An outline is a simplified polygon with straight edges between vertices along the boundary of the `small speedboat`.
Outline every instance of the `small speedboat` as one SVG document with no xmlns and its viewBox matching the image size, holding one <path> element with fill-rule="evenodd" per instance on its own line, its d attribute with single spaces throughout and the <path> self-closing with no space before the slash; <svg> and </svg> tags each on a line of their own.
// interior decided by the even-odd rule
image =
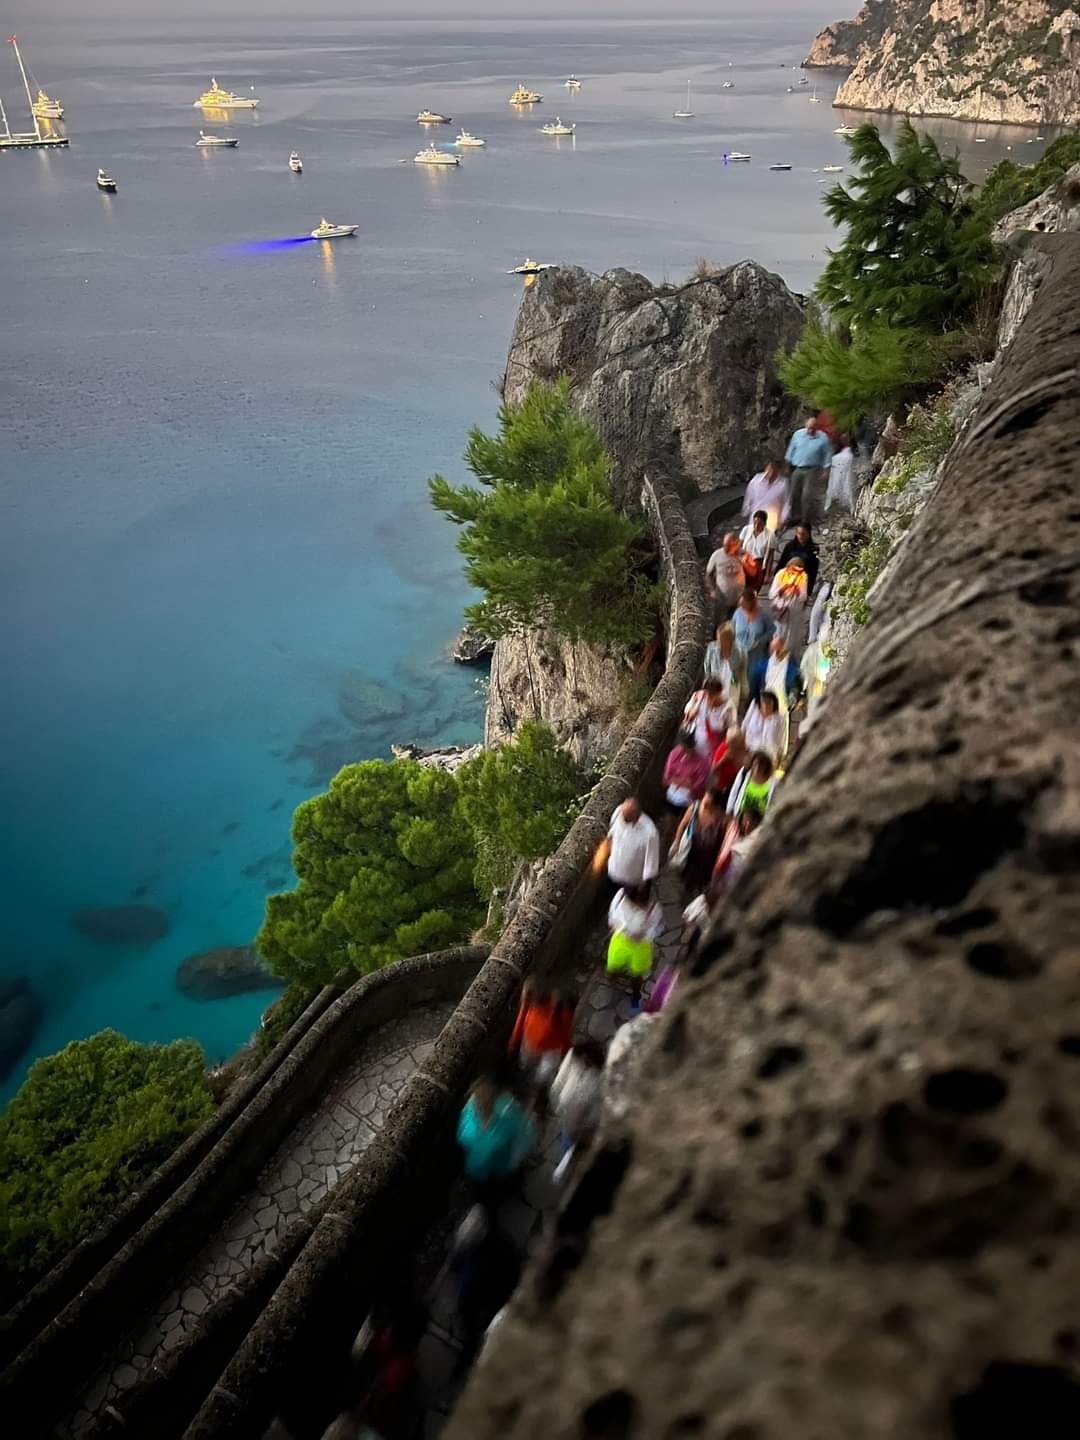
<svg viewBox="0 0 1080 1440">
<path fill-rule="evenodd" d="M 567 125 L 561 122 L 561 118 L 557 116 L 555 122 L 549 122 L 540 128 L 540 133 L 550 136 L 560 136 L 573 135 L 575 132 L 575 124 Z"/>
<path fill-rule="evenodd" d="M 449 124 L 452 118 L 427 109 L 424 109 L 419 112 L 416 118 L 418 124 Z"/>
<path fill-rule="evenodd" d="M 726 160 L 733 162 L 749 162 L 752 158 L 751 154 L 746 152 L 731 151 L 726 154 Z"/>
<path fill-rule="evenodd" d="M 582 82 L 576 76 L 572 75 L 564 82 L 565 88 L 576 92 L 582 88 Z"/>
<path fill-rule="evenodd" d="M 460 156 L 438 149 L 435 145 L 431 144 L 417 153 L 414 157 L 414 163 L 435 166 L 457 166 L 461 163 Z"/>
<path fill-rule="evenodd" d="M 295 151 L 290 154 L 288 162 L 288 168 L 294 173 L 302 173 L 303 169 L 303 164 L 302 157 Z"/>
<path fill-rule="evenodd" d="M 486 146 L 486 140 L 474 136 L 464 128 L 462 129 L 454 142 L 458 147 L 467 148 L 478 148 Z"/>
<path fill-rule="evenodd" d="M 838 173 L 843 171 L 844 166 L 839 164 L 830 164 L 822 167 L 822 173 Z"/>
<path fill-rule="evenodd" d="M 535 276 L 542 272 L 556 267 L 552 264 L 535 262 L 527 257 L 523 263 L 505 273 L 514 275 Z"/>
<path fill-rule="evenodd" d="M 359 228 L 358 224 L 344 225 L 335 224 L 322 217 L 319 224 L 311 233 L 311 237 L 320 240 L 324 240 L 347 237 L 355 234 Z"/>
<path fill-rule="evenodd" d="M 976 137 L 973 143 L 979 144 L 983 144 L 987 143 L 987 137 Z"/>
<path fill-rule="evenodd" d="M 808 77 L 804 77 L 806 76 L 800 78 L 798 82 L 799 86 L 808 86 L 810 82 Z"/>
<path fill-rule="evenodd" d="M 726 81 L 722 83 L 721 88 L 728 89 L 735 88 L 734 82 L 730 81 Z"/>
<path fill-rule="evenodd" d="M 96 183 L 99 190 L 110 193 L 116 193 L 117 189 L 117 184 L 116 180 L 109 176 L 104 170 L 99 168 L 96 179 Z"/>
<path fill-rule="evenodd" d="M 838 127 L 834 131 L 835 134 L 846 137 L 853 137 L 857 132 L 856 127 L 844 124 Z"/>
<path fill-rule="evenodd" d="M 200 137 L 196 144 L 196 148 L 234 148 L 238 146 L 238 139 L 233 137 L 222 137 L 208 134 L 200 130 Z"/>
<path fill-rule="evenodd" d="M 773 163 L 768 166 L 769 171 L 792 171 L 792 163 Z"/>
</svg>

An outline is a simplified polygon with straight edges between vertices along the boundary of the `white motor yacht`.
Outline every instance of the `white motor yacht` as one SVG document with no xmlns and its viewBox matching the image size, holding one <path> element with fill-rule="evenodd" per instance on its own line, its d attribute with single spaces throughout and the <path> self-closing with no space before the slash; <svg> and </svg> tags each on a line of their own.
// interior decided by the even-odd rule
<svg viewBox="0 0 1080 1440">
<path fill-rule="evenodd" d="M 486 142 L 484 139 L 474 136 L 463 127 L 454 143 L 461 148 L 480 148 L 486 146 Z"/>
<path fill-rule="evenodd" d="M 769 171 L 792 171 L 792 163 L 773 163 L 768 166 Z"/>
<path fill-rule="evenodd" d="M 561 118 L 557 116 L 555 122 L 549 122 L 540 128 L 540 133 L 550 136 L 563 136 L 575 134 L 575 127 L 573 124 L 567 125 L 561 122 Z"/>
<path fill-rule="evenodd" d="M 728 89 L 735 88 L 735 83 L 731 81 L 726 81 L 722 83 L 721 88 Z"/>
<path fill-rule="evenodd" d="M 822 167 L 822 173 L 838 173 L 844 171 L 844 166 L 839 164 L 830 164 Z"/>
<path fill-rule="evenodd" d="M 116 180 L 109 176 L 104 170 L 99 168 L 96 179 L 97 188 L 105 192 L 112 193 L 116 193 L 117 189 L 117 184 Z"/>
<path fill-rule="evenodd" d="M 732 151 L 727 153 L 725 158 L 729 161 L 734 162 L 749 162 L 752 158 L 751 154 L 746 152 Z"/>
<path fill-rule="evenodd" d="M 836 128 L 834 133 L 845 137 L 854 136 L 857 132 L 856 127 L 844 124 Z"/>
<path fill-rule="evenodd" d="M 322 217 L 318 226 L 310 233 L 312 238 L 319 240 L 326 240 L 336 238 L 341 238 L 355 235 L 359 227 L 358 225 L 341 225 L 328 221 L 326 217 Z"/>
<path fill-rule="evenodd" d="M 428 109 L 424 109 L 419 112 L 416 118 L 418 124 L 450 124 L 451 117 L 446 116 Z"/>
<path fill-rule="evenodd" d="M 64 119 L 64 110 L 62 104 L 58 99 L 51 98 L 40 86 L 37 91 L 37 95 L 32 104 L 32 112 L 38 119 Z"/>
<path fill-rule="evenodd" d="M 510 96 L 509 103 L 513 105 L 529 105 L 542 102 L 543 98 L 541 94 L 532 91 L 520 84 Z"/>
<path fill-rule="evenodd" d="M 200 137 L 196 144 L 196 148 L 234 148 L 238 146 L 238 139 L 233 137 L 222 137 L 214 135 L 209 135 L 200 130 Z"/>
<path fill-rule="evenodd" d="M 524 262 L 506 273 L 527 276 L 535 276 L 542 272 L 556 267 L 552 264 L 536 262 L 528 257 Z"/>
<path fill-rule="evenodd" d="M 435 145 L 431 144 L 417 153 L 414 157 L 414 163 L 435 166 L 455 166 L 460 165 L 460 156 L 438 149 Z"/>
<path fill-rule="evenodd" d="M 193 108 L 218 109 L 256 109 L 259 103 L 253 92 L 250 98 L 237 95 L 220 87 L 215 78 L 211 78 L 209 89 L 200 96 L 193 104 Z"/>
<path fill-rule="evenodd" d="M 12 132 L 3 104 L 0 99 L 0 150 L 17 149 L 65 147 L 69 144 L 68 136 L 42 131 L 39 114 L 32 96 L 26 69 L 14 34 L 7 40 L 13 49 L 19 68 L 34 130 L 27 132 Z"/>
<path fill-rule="evenodd" d="M 576 76 L 572 75 L 564 82 L 565 88 L 572 91 L 579 91 L 582 87 L 582 82 Z"/>
<path fill-rule="evenodd" d="M 303 163 L 302 158 L 298 152 L 292 151 L 289 157 L 288 164 L 289 169 L 294 173 L 302 173 L 303 169 Z"/>
</svg>

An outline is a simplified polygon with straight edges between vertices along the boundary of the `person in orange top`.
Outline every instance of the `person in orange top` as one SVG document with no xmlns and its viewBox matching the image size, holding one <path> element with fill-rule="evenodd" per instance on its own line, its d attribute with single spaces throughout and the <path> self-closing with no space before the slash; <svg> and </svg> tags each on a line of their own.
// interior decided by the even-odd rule
<svg viewBox="0 0 1080 1440">
<path fill-rule="evenodd" d="M 511 1055 L 518 1055 L 523 1070 L 541 1085 L 547 1085 L 554 1078 L 563 1057 L 572 1046 L 575 1006 L 564 993 L 534 985 L 533 981 L 526 981 L 523 987 L 520 1005 L 509 1047 Z"/>
</svg>

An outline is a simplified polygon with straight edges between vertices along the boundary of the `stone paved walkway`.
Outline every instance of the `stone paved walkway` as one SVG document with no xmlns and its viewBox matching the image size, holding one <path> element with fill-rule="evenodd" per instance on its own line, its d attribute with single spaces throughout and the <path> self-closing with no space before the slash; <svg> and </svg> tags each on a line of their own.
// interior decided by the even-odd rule
<svg viewBox="0 0 1080 1440">
<path fill-rule="evenodd" d="M 455 1006 L 449 1002 L 417 1009 L 362 1040 L 360 1055 L 340 1073 L 316 1110 L 303 1118 L 266 1166 L 249 1193 L 189 1265 L 173 1290 L 161 1297 L 147 1317 L 118 1344 L 108 1368 L 99 1373 L 85 1391 L 75 1416 L 55 1433 L 67 1440 L 77 1440 L 118 1394 L 136 1384 L 156 1358 L 176 1346 L 201 1315 L 235 1286 L 239 1277 L 265 1254 L 273 1251 L 295 1218 L 310 1209 L 348 1172 L 385 1122 L 386 1114 L 416 1067 L 422 1062 Z"/>
</svg>

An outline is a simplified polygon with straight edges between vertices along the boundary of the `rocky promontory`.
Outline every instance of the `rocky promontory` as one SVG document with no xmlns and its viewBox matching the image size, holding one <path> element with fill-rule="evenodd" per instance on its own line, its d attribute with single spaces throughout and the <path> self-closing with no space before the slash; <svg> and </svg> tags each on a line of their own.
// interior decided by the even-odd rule
<svg viewBox="0 0 1080 1440">
<path fill-rule="evenodd" d="M 989 123 L 1068 125 L 1080 122 L 1080 14 L 1075 0 L 869 0 L 852 20 L 828 26 L 816 38 L 804 63 L 808 66 L 853 67 L 836 94 L 835 105 L 846 108 L 953 117 Z"/>
</svg>

